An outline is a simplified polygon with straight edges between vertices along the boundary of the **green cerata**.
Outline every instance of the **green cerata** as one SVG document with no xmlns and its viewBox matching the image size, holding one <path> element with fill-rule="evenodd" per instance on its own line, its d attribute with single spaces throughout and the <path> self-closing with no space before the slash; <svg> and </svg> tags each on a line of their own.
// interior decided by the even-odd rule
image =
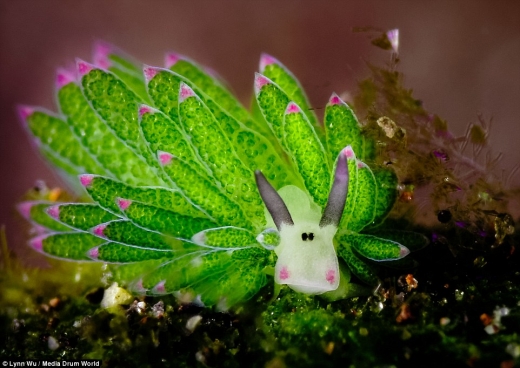
<svg viewBox="0 0 520 368">
<path fill-rule="evenodd" d="M 251 114 L 234 98 L 218 75 L 185 57 L 172 53 L 165 55 L 166 68 L 143 66 L 113 46 L 98 42 L 95 48 L 93 65 L 78 59 L 75 71 L 58 69 L 56 85 L 59 114 L 35 107 L 19 106 L 20 117 L 40 153 L 53 164 L 78 195 L 87 194 L 91 201 L 79 203 L 29 201 L 19 204 L 20 212 L 44 233 L 29 241 L 32 248 L 51 257 L 80 262 L 103 262 L 109 265 L 114 279 L 136 294 L 157 295 L 173 293 L 178 297 L 225 310 L 254 296 L 270 280 L 303 293 L 320 295 L 335 300 L 352 295 L 351 273 L 362 283 L 372 286 L 379 284 L 378 266 L 407 262 L 409 252 L 425 243 L 424 237 L 416 233 L 378 229 L 394 204 L 397 194 L 397 179 L 392 170 L 374 165 L 374 142 L 363 136 L 360 124 L 351 108 L 334 93 L 325 108 L 324 124 L 319 122 L 298 81 L 277 59 L 265 54 L 261 56 L 259 73 L 255 74 L 253 107 Z"/>
</svg>

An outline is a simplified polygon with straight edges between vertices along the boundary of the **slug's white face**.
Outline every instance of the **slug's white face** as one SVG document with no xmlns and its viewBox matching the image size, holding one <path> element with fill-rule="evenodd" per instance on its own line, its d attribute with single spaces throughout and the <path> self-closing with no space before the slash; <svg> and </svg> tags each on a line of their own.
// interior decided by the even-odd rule
<svg viewBox="0 0 520 368">
<path fill-rule="evenodd" d="M 268 224 L 276 226 L 280 235 L 280 244 L 274 249 L 278 257 L 275 267 L 275 282 L 287 285 L 296 291 L 309 294 L 320 294 L 338 289 L 340 280 L 339 265 L 333 242 L 344 208 L 348 190 L 348 182 L 349 176 L 347 162 L 347 158 L 353 155 L 351 147 L 347 146 L 340 152 L 336 165 L 334 180 L 329 196 L 327 204 L 323 211 L 315 204 L 305 192 L 294 186 L 286 186 L 278 192 L 272 187 L 260 171 L 255 172 L 258 189 L 266 206 L 266 217 Z"/>
<path fill-rule="evenodd" d="M 287 285 L 296 291 L 308 294 L 320 294 L 337 289 L 339 285 L 339 268 L 337 256 L 333 243 L 333 238 L 337 230 L 336 226 L 330 225 L 321 228 L 317 222 L 295 221 L 294 225 L 283 225 L 280 230 L 280 243 L 275 249 L 278 258 L 275 268 L 275 282 Z"/>
</svg>

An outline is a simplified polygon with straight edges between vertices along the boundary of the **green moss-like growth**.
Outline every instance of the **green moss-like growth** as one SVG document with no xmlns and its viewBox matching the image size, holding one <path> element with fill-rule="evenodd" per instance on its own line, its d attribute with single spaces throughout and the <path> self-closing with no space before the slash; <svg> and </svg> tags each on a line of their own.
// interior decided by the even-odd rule
<svg viewBox="0 0 520 368">
<path fill-rule="evenodd" d="M 518 256 L 508 258 L 503 254 L 490 259 L 486 268 L 476 268 L 470 263 L 456 264 L 442 244 L 437 243 L 420 259 L 432 259 L 432 254 L 436 255 L 435 261 L 428 263 L 413 276 L 419 281 L 418 285 L 404 277 L 388 277 L 377 294 L 331 303 L 284 288 L 275 300 L 269 301 L 272 290 L 264 288 L 260 296 L 230 313 L 220 313 L 191 304 L 180 304 L 171 297 L 137 298 L 128 305 L 116 306 L 106 310 L 99 308 L 103 290 L 94 284 L 92 276 L 99 276 L 100 270 L 72 263 L 55 263 L 53 270 L 34 270 L 22 268 L 15 259 L 10 259 L 10 271 L 6 269 L 6 257 L 3 261 L 0 328 L 3 332 L 0 356 L 9 358 L 62 360 L 83 359 L 102 359 L 104 367 L 193 367 L 197 366 L 238 367 L 246 366 L 259 367 L 312 367 L 359 366 L 434 367 L 448 363 L 454 366 L 485 367 L 519 363 L 520 338 L 517 332 L 520 326 L 520 277 L 517 273 L 519 262 Z M 48 339 L 53 339 L 59 345 L 53 351 Z"/>
</svg>

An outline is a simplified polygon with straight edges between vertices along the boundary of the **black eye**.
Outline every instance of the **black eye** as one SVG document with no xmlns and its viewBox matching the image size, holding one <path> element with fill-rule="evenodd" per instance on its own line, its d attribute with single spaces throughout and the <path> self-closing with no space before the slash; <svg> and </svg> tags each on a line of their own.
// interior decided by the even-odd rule
<svg viewBox="0 0 520 368">
<path fill-rule="evenodd" d="M 312 241 L 314 238 L 314 234 L 312 233 L 302 233 L 302 235 L 301 236 L 303 241 L 307 241 L 308 240 Z"/>
</svg>

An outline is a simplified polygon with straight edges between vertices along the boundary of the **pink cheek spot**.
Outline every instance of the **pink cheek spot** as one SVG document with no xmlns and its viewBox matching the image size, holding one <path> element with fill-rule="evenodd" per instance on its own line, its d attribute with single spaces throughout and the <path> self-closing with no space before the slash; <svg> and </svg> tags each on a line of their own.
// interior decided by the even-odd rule
<svg viewBox="0 0 520 368">
<path fill-rule="evenodd" d="M 290 102 L 288 105 L 285 113 L 288 114 L 298 113 L 302 111 L 301 110 L 299 106 L 293 102 Z"/>
<path fill-rule="evenodd" d="M 359 161 L 357 164 L 357 167 L 360 169 L 362 169 L 366 167 L 366 166 L 363 162 Z"/>
<path fill-rule="evenodd" d="M 326 279 L 330 284 L 334 284 L 334 283 L 336 279 L 336 272 L 333 270 L 328 270 L 326 274 Z"/>
<path fill-rule="evenodd" d="M 132 204 L 132 200 L 120 198 L 117 199 L 117 204 L 119 208 L 123 211 L 127 210 L 130 205 Z"/>
<path fill-rule="evenodd" d="M 287 267 L 283 266 L 279 273 L 279 277 L 281 280 L 285 280 L 289 278 L 289 270 L 288 272 Z"/>
</svg>

